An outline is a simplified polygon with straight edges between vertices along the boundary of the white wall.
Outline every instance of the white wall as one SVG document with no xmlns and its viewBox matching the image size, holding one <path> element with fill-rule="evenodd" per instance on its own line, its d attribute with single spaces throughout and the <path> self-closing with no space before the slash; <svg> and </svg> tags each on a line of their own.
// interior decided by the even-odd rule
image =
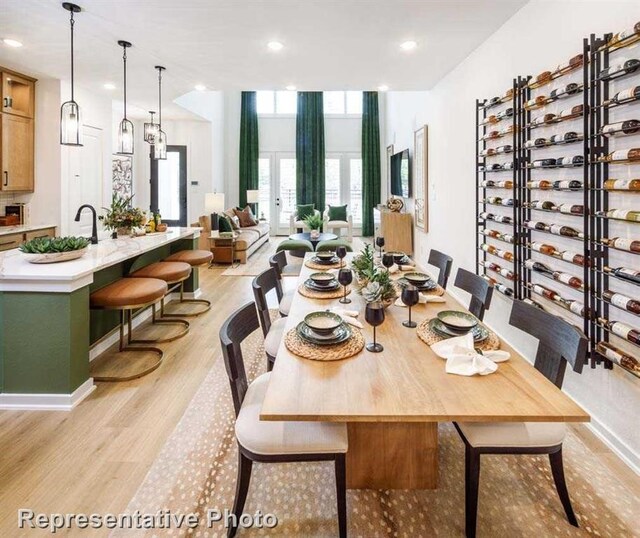
<svg viewBox="0 0 640 538">
<path fill-rule="evenodd" d="M 640 5 L 634 1 L 565 1 L 532 0 L 429 92 L 389 93 L 387 107 L 387 144 L 395 141 L 397 149 L 412 147 L 413 130 L 425 123 L 429 125 L 430 233 L 416 231 L 416 242 L 419 261 L 426 265 L 428 249 L 435 248 L 451 254 L 457 266 L 473 270 L 475 261 L 475 177 L 474 172 L 475 150 L 473 139 L 475 116 L 475 99 L 502 95 L 514 77 L 520 74 L 539 74 L 582 51 L 582 37 L 624 29 L 640 19 Z M 640 468 L 640 432 L 636 413 L 640 406 L 640 381 L 618 367 L 610 371 L 600 368 L 593 370 L 587 367 L 580 376 L 569 371 L 565 379 L 564 390 L 591 413 L 593 425 L 636 469 Z M 496 293 L 487 321 L 527 356 L 533 357 L 535 344 L 531 338 L 507 325 L 511 301 Z"/>
</svg>

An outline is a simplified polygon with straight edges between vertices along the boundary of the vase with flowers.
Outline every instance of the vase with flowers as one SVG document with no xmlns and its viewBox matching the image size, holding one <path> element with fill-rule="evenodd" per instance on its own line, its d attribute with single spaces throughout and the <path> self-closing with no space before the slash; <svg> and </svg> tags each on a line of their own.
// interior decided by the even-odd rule
<svg viewBox="0 0 640 538">
<path fill-rule="evenodd" d="M 144 227 L 147 219 L 144 211 L 137 207 L 133 207 L 132 202 L 133 195 L 126 198 L 114 193 L 112 198 L 112 202 L 110 208 L 104 208 L 105 214 L 99 217 L 106 229 L 111 230 L 114 236 L 127 236 L 132 235 L 134 229 Z"/>
</svg>

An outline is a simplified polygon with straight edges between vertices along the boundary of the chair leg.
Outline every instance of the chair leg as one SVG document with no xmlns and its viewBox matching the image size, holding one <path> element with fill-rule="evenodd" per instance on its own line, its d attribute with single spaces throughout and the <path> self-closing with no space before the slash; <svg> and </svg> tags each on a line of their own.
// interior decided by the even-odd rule
<svg viewBox="0 0 640 538">
<path fill-rule="evenodd" d="M 242 514 L 247 497 L 251 474 L 252 466 L 253 461 L 243 455 L 238 446 L 238 452 L 239 456 L 238 463 L 238 468 L 235 499 L 232 512 L 233 512 L 234 517 L 232 521 L 236 523 L 231 525 L 228 530 L 227 535 L 228 538 L 234 538 L 238 528 L 237 524 Z"/>
<path fill-rule="evenodd" d="M 347 517 L 346 494 L 346 459 L 345 454 L 337 454 L 335 461 L 335 472 L 337 496 L 338 519 L 339 533 L 340 538 L 346 538 L 347 534 Z"/>
<path fill-rule="evenodd" d="M 467 538 L 475 538 L 476 533 L 479 482 L 480 472 L 480 453 L 468 445 L 466 445 L 465 450 L 465 533 Z"/>
<path fill-rule="evenodd" d="M 572 526 L 579 527 L 578 522 L 572 507 L 565 479 L 562 455 L 562 448 L 556 452 L 549 454 L 549 458 L 552 472 L 557 492 L 565 511 L 567 518 Z"/>
</svg>

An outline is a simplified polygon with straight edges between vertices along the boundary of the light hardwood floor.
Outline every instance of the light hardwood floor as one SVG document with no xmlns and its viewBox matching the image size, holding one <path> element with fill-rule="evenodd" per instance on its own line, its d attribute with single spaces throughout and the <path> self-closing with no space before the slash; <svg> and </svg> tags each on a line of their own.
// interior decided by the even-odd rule
<svg viewBox="0 0 640 538">
<path fill-rule="evenodd" d="M 116 384 L 103 383 L 72 412 L 0 412 L 0 536 L 21 536 L 16 526 L 18 508 L 26 508 L 45 513 L 118 513 L 123 511 L 135 493 L 164 443 L 173 430 L 198 387 L 215 360 L 221 360 L 217 330 L 225 318 L 240 305 L 252 299 L 250 284 L 252 277 L 222 277 L 225 267 L 201 270 L 201 285 L 204 295 L 213 301 L 211 312 L 193 319 L 190 333 L 184 338 L 162 346 L 166 351 L 164 364 L 155 372 L 139 380 Z M 640 495 L 640 480 L 585 427 L 572 426 L 609 471 Z M 92 531 L 91 535 L 107 535 L 106 531 Z M 87 531 L 75 531 L 75 535 L 87 536 Z"/>
</svg>

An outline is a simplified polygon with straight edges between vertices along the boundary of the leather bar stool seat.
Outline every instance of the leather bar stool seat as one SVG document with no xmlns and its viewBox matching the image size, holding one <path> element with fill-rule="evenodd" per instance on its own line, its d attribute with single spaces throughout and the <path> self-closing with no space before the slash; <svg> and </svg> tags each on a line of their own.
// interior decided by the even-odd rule
<svg viewBox="0 0 640 538">
<path fill-rule="evenodd" d="M 182 250 L 171 255 L 164 260 L 167 262 L 182 262 L 187 263 L 193 267 L 208 264 L 212 261 L 213 255 L 211 251 L 203 250 Z"/>
<path fill-rule="evenodd" d="M 191 274 L 191 265 L 183 262 L 167 262 L 163 261 L 150 264 L 132 273 L 128 276 L 135 278 L 154 278 L 163 280 L 168 284 L 173 284 L 187 279 Z"/>
</svg>

